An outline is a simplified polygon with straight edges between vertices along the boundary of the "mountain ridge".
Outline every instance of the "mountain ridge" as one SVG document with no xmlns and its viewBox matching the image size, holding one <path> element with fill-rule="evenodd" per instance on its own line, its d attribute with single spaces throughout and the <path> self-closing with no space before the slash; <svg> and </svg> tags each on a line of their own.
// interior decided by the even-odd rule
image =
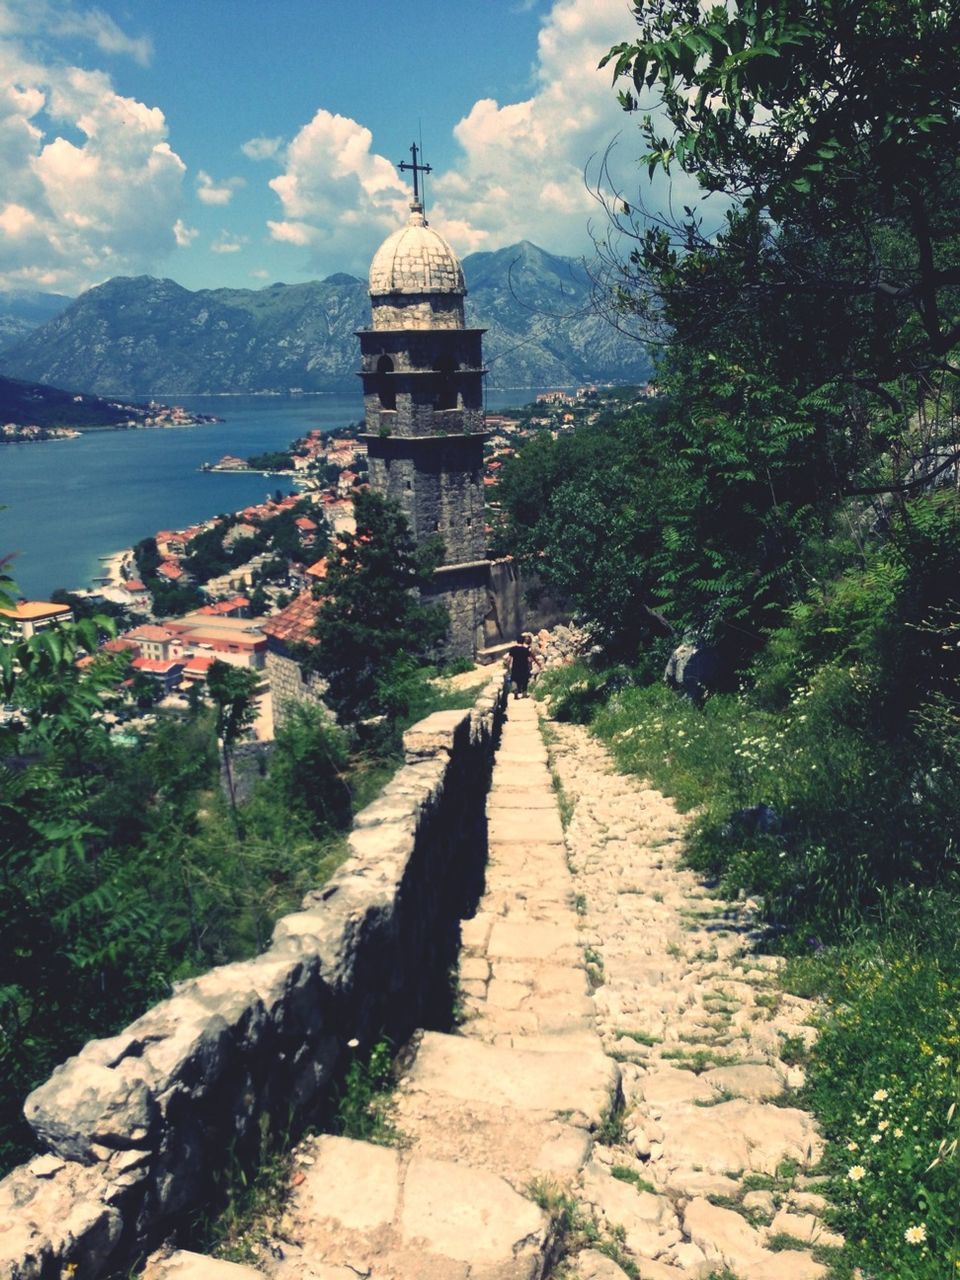
<svg viewBox="0 0 960 1280">
<path fill-rule="evenodd" d="M 359 360 L 355 332 L 371 323 L 366 281 L 339 271 L 319 281 L 290 284 L 276 282 L 259 289 L 190 290 L 170 279 L 149 276 L 115 277 L 85 292 L 52 319 L 0 353 L 0 370 L 8 376 L 104 396 L 170 396 L 207 393 L 345 390 L 353 385 Z M 467 324 L 486 329 L 485 356 L 491 387 L 527 387 L 592 381 L 637 383 L 648 377 L 650 365 L 645 350 L 610 327 L 591 306 L 592 282 L 582 265 L 525 241 L 507 248 L 468 255 L 462 260 L 467 284 Z"/>
</svg>

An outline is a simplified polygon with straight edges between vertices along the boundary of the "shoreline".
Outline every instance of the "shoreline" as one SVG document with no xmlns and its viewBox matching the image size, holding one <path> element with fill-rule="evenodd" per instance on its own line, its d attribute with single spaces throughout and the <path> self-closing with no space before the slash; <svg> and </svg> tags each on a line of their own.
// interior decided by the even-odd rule
<svg viewBox="0 0 960 1280">
<path fill-rule="evenodd" d="M 98 558 L 102 566 L 103 572 L 94 579 L 95 589 L 102 592 L 113 590 L 123 590 L 126 579 L 122 572 L 124 565 L 133 565 L 133 547 L 128 547 Z"/>
</svg>

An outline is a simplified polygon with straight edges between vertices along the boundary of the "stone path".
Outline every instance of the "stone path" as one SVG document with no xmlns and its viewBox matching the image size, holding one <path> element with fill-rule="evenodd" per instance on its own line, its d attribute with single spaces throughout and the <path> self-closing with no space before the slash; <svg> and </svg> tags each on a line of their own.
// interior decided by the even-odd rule
<svg viewBox="0 0 960 1280">
<path fill-rule="evenodd" d="M 261 1265 L 276 1280 L 538 1280 L 563 1274 L 605 1280 L 631 1274 L 650 1280 L 737 1276 L 737 1280 L 812 1280 L 826 1274 L 808 1246 L 834 1243 L 816 1216 L 823 1205 L 803 1173 L 818 1157 L 818 1140 L 810 1117 L 788 1103 L 797 1078 L 780 1058 L 784 1036 L 810 1036 L 804 1003 L 780 994 L 772 960 L 744 954 L 746 923 L 676 865 L 683 822 L 663 796 L 611 771 L 603 749 L 576 726 L 551 726 L 553 761 L 572 818 L 565 833 L 533 702 L 511 701 L 488 804 L 489 866 L 481 909 L 464 925 L 459 987 L 464 1019 L 457 1034 L 423 1033 L 397 1092 L 393 1120 L 403 1144 L 393 1149 L 327 1136 L 309 1139 L 298 1148 L 296 1183 L 273 1257 Z M 181 1253 L 151 1265 L 152 1280 L 240 1280 L 246 1270 Z"/>
<path fill-rule="evenodd" d="M 786 1037 L 812 1038 L 808 1003 L 779 991 L 776 958 L 750 952 L 749 924 L 742 910 L 715 898 L 678 860 L 684 822 L 669 801 L 634 778 L 615 773 L 603 748 L 579 726 L 551 725 L 553 763 L 572 815 L 566 837 L 582 912 L 582 938 L 595 987 L 593 1003 L 605 1050 L 621 1063 L 625 1103 L 619 1143 L 597 1147 L 581 1178 L 580 1197 L 601 1223 L 620 1225 L 627 1254 L 643 1280 L 681 1280 L 681 1276 L 734 1275 L 740 1280 L 814 1280 L 827 1270 L 811 1257 L 810 1245 L 839 1245 L 817 1216 L 824 1206 L 805 1173 L 819 1158 L 820 1144 L 811 1116 L 790 1104 L 790 1093 L 803 1079 L 780 1058 Z M 590 1280 L 607 1280 L 623 1273 L 589 1250 L 576 1260 L 576 1273 Z"/>
</svg>

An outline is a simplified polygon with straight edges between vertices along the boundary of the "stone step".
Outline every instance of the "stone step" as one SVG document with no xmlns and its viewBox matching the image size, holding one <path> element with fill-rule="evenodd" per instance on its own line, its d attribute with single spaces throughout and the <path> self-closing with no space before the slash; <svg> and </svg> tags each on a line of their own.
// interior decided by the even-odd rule
<svg viewBox="0 0 960 1280">
<path fill-rule="evenodd" d="M 574 1035 L 549 1035 L 533 1042 L 538 1047 L 526 1048 L 521 1038 L 497 1045 L 473 1038 L 425 1033 L 412 1067 L 401 1082 L 396 1099 L 395 1124 L 418 1152 L 499 1173 L 521 1192 L 537 1177 L 574 1178 L 588 1157 L 592 1145 L 591 1132 L 598 1127 L 606 1111 L 620 1107 L 620 1070 L 601 1052 L 596 1036 L 580 1025 Z M 535 1035 L 539 1027 L 531 1017 L 530 1031 Z"/>
<path fill-rule="evenodd" d="M 592 1050 L 580 1048 L 547 1054 L 540 1050 L 505 1050 L 482 1044 L 465 1037 L 428 1032 L 423 1035 L 415 1059 L 401 1086 L 404 1092 L 444 1096 L 465 1102 L 476 1101 L 521 1112 L 578 1115 L 586 1127 L 596 1128 L 605 1112 L 619 1099 L 620 1075 L 617 1065 L 605 1056 L 595 1039 Z"/>
<path fill-rule="evenodd" d="M 552 1245 L 552 1228 L 546 1214 L 494 1172 L 338 1137 L 320 1136 L 306 1147 L 311 1162 L 293 1193 L 283 1223 L 283 1258 L 268 1262 L 265 1269 L 276 1280 L 337 1280 L 364 1275 L 372 1280 L 468 1280 L 542 1280 Z"/>
<path fill-rule="evenodd" d="M 552 808 L 544 809 L 521 807 L 506 809 L 494 808 L 488 812 L 488 838 L 491 845 L 513 843 L 531 843 L 563 845 L 564 840 L 563 829 L 555 804 Z"/>
<path fill-rule="evenodd" d="M 528 782 L 515 785 L 506 782 L 495 786 L 488 795 L 487 804 L 488 814 L 505 810 L 515 809 L 552 811 L 556 809 L 556 798 L 552 791 L 545 789 L 541 783 Z M 549 785 L 549 776 L 545 780 Z"/>
<path fill-rule="evenodd" d="M 142 1273 L 142 1280 L 262 1280 L 262 1272 L 250 1266 L 228 1262 L 184 1250 L 170 1252 L 160 1251 L 149 1258 Z"/>
</svg>

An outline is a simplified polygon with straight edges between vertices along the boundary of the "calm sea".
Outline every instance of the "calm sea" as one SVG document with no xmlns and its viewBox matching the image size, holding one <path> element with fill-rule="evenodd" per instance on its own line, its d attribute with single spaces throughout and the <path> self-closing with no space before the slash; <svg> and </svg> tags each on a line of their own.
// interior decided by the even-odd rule
<svg viewBox="0 0 960 1280">
<path fill-rule="evenodd" d="M 282 448 L 311 429 L 330 430 L 361 419 L 363 408 L 359 391 L 353 395 L 312 395 L 289 397 L 179 397 L 177 402 L 197 412 L 218 415 L 222 423 L 180 429 L 89 432 L 74 440 L 0 446 L 0 557 L 15 552 L 12 574 L 22 595 L 41 600 L 57 587 L 86 587 L 100 571 L 100 559 L 163 528 L 177 528 L 259 501 L 278 487 L 290 491 L 278 477 L 199 472 L 201 462 L 214 462 L 227 452 L 242 457 Z M 491 411 L 533 400 L 535 391 L 488 391 L 487 407 Z"/>
</svg>

